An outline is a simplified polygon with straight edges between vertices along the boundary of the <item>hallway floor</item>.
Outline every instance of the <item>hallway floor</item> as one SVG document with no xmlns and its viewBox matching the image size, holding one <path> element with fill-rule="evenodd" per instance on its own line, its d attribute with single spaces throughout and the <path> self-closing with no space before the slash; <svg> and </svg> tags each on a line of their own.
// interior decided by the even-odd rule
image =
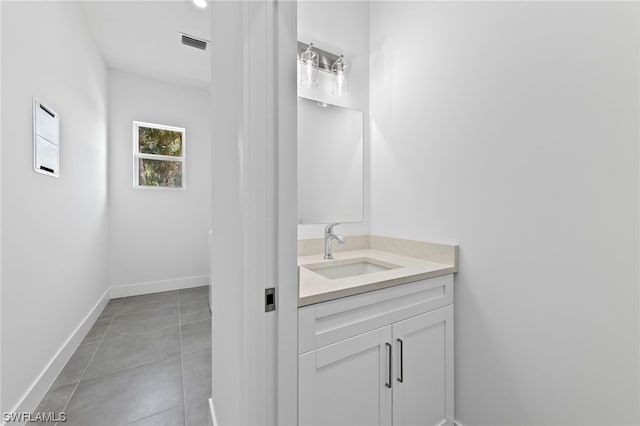
<svg viewBox="0 0 640 426">
<path fill-rule="evenodd" d="M 110 300 L 95 324 L 62 371 L 35 412 L 66 412 L 67 421 L 59 425 L 100 425 L 207 426 L 209 422 L 208 400 L 211 388 L 211 316 L 208 304 L 208 286 Z"/>
</svg>

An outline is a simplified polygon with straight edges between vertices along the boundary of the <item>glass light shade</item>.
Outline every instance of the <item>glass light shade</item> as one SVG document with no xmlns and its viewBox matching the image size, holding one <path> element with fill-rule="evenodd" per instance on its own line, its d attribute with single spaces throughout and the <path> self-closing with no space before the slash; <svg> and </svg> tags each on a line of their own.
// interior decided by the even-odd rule
<svg viewBox="0 0 640 426">
<path fill-rule="evenodd" d="M 334 75 L 334 79 L 332 91 L 332 95 L 337 96 L 342 96 L 348 92 L 348 83 L 347 78 L 345 73 L 346 67 L 343 61 L 343 54 L 331 65 L 331 71 Z"/>
<path fill-rule="evenodd" d="M 334 78 L 333 88 L 331 93 L 335 96 L 342 96 L 348 92 L 348 81 L 344 71 L 336 71 Z"/>
<path fill-rule="evenodd" d="M 301 75 L 300 84 L 302 87 L 309 88 L 317 87 L 318 85 L 319 57 L 318 53 L 312 50 L 312 43 L 300 56 L 301 68 L 300 77 Z"/>
</svg>

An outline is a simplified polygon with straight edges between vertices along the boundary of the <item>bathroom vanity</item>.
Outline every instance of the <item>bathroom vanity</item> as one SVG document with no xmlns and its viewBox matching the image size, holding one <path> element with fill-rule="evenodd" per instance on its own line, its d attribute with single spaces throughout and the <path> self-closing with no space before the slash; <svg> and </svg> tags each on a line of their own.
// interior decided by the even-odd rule
<svg viewBox="0 0 640 426">
<path fill-rule="evenodd" d="M 298 298 L 298 425 L 453 425 L 454 406 L 453 377 L 453 278 L 457 268 L 457 246 L 366 235 L 342 237 L 333 229 L 339 224 L 364 223 L 365 117 L 363 112 L 332 104 L 325 98 L 298 97 L 298 212 L 299 234 L 307 235 L 325 225 L 324 238 L 298 240 L 299 291 Z"/>
<path fill-rule="evenodd" d="M 333 254 L 334 260 L 325 260 L 320 247 L 322 240 L 301 240 L 299 246 L 298 373 L 299 425 L 453 425 L 453 275 L 457 270 L 457 246 L 421 242 L 374 236 L 347 237 L 347 243 Z"/>
</svg>

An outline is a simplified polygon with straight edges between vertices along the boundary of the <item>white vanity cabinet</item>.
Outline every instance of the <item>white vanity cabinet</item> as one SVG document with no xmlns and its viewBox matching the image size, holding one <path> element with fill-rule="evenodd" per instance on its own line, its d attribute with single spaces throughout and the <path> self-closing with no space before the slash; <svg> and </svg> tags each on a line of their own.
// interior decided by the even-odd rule
<svg viewBox="0 0 640 426">
<path fill-rule="evenodd" d="M 299 356 L 298 368 L 299 380 L 299 425 L 391 425 L 392 403 L 392 393 L 384 386 L 388 373 L 388 346 L 391 339 L 391 327 L 383 327 L 307 353 Z"/>
<path fill-rule="evenodd" d="M 299 388 L 299 425 L 453 425 L 453 274 L 442 276 L 299 308 L 299 351 L 298 366 Z"/>
<path fill-rule="evenodd" d="M 397 372 L 393 390 L 393 425 L 453 425 L 453 304 L 445 307 L 393 324 L 393 339 L 396 344 L 397 362 L 394 362 Z"/>
</svg>

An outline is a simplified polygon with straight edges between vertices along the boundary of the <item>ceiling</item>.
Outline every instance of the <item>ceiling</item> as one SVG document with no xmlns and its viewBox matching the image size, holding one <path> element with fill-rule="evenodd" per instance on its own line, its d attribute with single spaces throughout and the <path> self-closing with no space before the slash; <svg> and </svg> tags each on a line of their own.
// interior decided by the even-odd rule
<svg viewBox="0 0 640 426">
<path fill-rule="evenodd" d="M 207 40 L 211 40 L 210 10 L 196 7 L 191 0 L 169 1 L 162 0 L 148 1 L 83 1 L 79 2 L 89 28 L 109 68 L 177 84 L 205 89 L 209 89 L 211 79 L 210 75 L 211 43 L 205 51 L 182 45 L 180 32 Z"/>
</svg>

